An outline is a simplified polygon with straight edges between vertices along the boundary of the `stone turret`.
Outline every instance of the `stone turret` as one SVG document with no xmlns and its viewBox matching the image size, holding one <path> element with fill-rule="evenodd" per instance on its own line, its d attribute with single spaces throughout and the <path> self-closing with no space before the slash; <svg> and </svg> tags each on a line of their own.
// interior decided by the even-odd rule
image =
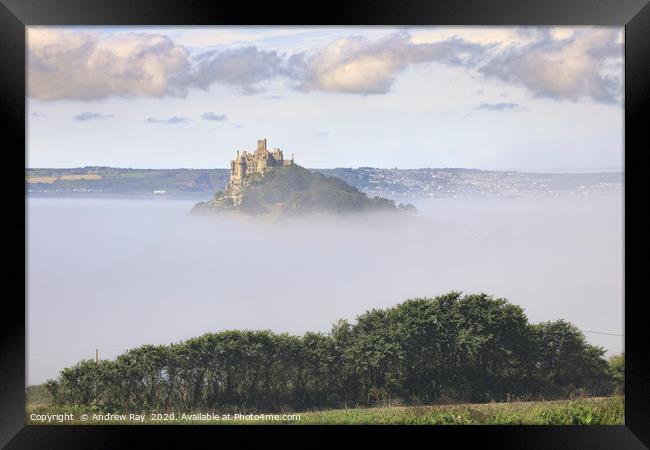
<svg viewBox="0 0 650 450">
<path fill-rule="evenodd" d="M 267 149 L 267 140 L 265 137 L 264 139 L 258 140 L 257 143 L 257 151 L 259 152 L 268 150 Z"/>
</svg>

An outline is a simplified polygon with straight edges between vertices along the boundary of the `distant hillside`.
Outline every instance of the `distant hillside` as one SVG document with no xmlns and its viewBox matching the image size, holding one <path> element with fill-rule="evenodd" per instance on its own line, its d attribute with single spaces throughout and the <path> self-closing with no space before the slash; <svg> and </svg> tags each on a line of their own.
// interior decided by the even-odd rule
<svg viewBox="0 0 650 450">
<path fill-rule="evenodd" d="M 282 216 L 324 212 L 331 213 L 346 213 L 398 209 L 413 210 L 412 205 L 402 205 L 396 206 L 394 201 L 381 197 L 371 197 L 338 178 L 326 176 L 320 173 L 314 173 L 296 164 L 289 166 L 274 168 L 263 174 L 251 174 L 242 185 L 231 185 L 223 192 L 218 192 L 212 200 L 198 203 L 192 211 L 199 213 L 222 212 L 236 212 L 248 214 Z"/>
<path fill-rule="evenodd" d="M 446 198 L 479 197 L 550 197 L 563 195 L 613 193 L 622 193 L 623 177 L 622 172 L 569 174 L 541 174 L 536 173 L 485 171 L 470 169 L 383 169 L 365 167 L 357 168 L 309 169 L 313 172 L 336 177 L 365 193 L 393 198 L 414 198 L 423 197 Z M 197 198 L 211 198 L 214 192 L 225 189 L 229 178 L 229 169 L 128 169 L 105 167 L 86 167 L 69 169 L 26 169 L 26 192 L 30 194 L 62 196 L 74 195 L 97 196 L 189 196 Z"/>
<path fill-rule="evenodd" d="M 229 173 L 228 169 L 130 169 L 93 166 L 89 167 L 68 169 L 26 169 L 26 191 L 30 193 L 48 195 L 69 195 L 146 196 L 157 195 L 207 197 L 227 184 Z"/>
</svg>

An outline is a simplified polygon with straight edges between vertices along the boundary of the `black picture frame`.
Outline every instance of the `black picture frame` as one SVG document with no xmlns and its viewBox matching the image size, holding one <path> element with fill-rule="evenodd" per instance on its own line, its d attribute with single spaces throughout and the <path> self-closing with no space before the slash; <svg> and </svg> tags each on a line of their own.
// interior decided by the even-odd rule
<svg viewBox="0 0 650 450">
<path fill-rule="evenodd" d="M 630 218 L 637 206 L 630 196 L 642 190 L 639 180 L 643 166 L 634 163 L 635 158 L 649 148 L 646 133 L 650 100 L 650 7 L 647 0 L 436 0 L 364 0 L 293 4 L 274 1 L 255 4 L 201 0 L 0 0 L 0 116 L 5 144 L 4 158 L 8 165 L 1 178 L 12 207 L 5 211 L 5 241 L 13 245 L 5 255 L 4 290 L 0 329 L 0 444 L 12 448 L 115 448 L 132 446 L 135 438 L 151 446 L 152 437 L 170 444 L 175 437 L 188 444 L 189 434 L 202 433 L 218 446 L 225 435 L 237 430 L 251 430 L 270 437 L 288 429 L 303 436 L 302 445 L 311 445 L 307 433 L 321 430 L 319 442 L 341 442 L 329 431 L 335 428 L 383 439 L 387 431 L 404 431 L 404 427 L 283 427 L 199 427 L 25 426 L 25 279 L 26 219 L 23 163 L 26 151 L 25 108 L 25 27 L 31 25 L 604 25 L 625 27 L 625 266 L 628 271 L 633 268 L 627 246 L 632 241 L 634 223 Z M 484 447 L 553 449 L 646 448 L 650 445 L 650 352 L 645 331 L 644 298 L 631 298 L 639 279 L 626 273 L 624 278 L 625 294 L 625 315 L 626 389 L 624 426 L 546 426 L 410 427 L 406 432 L 408 437 L 427 439 L 434 445 L 447 441 L 461 448 L 470 440 Z"/>
</svg>

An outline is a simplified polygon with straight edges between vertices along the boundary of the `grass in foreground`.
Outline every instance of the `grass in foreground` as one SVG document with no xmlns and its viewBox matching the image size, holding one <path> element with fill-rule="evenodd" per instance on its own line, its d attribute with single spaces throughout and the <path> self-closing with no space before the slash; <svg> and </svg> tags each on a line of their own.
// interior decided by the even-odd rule
<svg viewBox="0 0 650 450">
<path fill-rule="evenodd" d="M 380 408 L 367 408 L 314 411 L 289 414 L 287 418 L 280 414 L 274 417 L 236 418 L 233 413 L 228 420 L 222 414 L 219 419 L 209 418 L 199 419 L 190 412 L 175 412 L 172 418 L 163 414 L 138 413 L 137 417 L 129 417 L 128 412 L 122 418 L 109 418 L 93 419 L 93 414 L 98 414 L 78 408 L 59 409 L 46 406 L 29 406 L 26 416 L 27 424 L 116 425 L 156 424 L 167 425 L 265 424 L 343 424 L 358 425 L 362 424 L 471 425 L 618 425 L 624 424 L 624 399 L 621 395 L 612 397 L 554 401 L 422 406 L 404 406 Z M 71 416 L 60 422 L 55 419 L 48 420 L 47 415 L 67 413 Z"/>
</svg>

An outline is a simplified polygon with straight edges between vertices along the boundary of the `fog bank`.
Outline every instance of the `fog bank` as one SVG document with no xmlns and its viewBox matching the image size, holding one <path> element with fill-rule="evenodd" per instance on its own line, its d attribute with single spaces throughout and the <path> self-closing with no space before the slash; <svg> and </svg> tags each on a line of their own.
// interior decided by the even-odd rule
<svg viewBox="0 0 650 450">
<path fill-rule="evenodd" d="M 28 299 L 28 383 L 38 383 L 83 358 L 93 358 L 97 347 L 102 358 L 112 358 L 128 348 L 146 344 L 168 344 L 209 332 L 230 329 L 268 329 L 299 334 L 309 331 L 327 331 L 338 318 L 353 319 L 368 309 L 389 307 L 408 298 L 434 296 L 456 289 L 468 293 L 487 292 L 522 306 L 531 322 L 564 318 L 589 331 L 623 333 L 623 258 L 622 198 L 614 196 L 543 200 L 427 200 L 416 203 L 418 216 L 375 215 L 350 219 L 321 217 L 278 222 L 188 216 L 192 202 L 175 200 L 28 199 Z M 588 340 L 613 352 L 622 352 L 622 338 L 588 333 Z"/>
</svg>

